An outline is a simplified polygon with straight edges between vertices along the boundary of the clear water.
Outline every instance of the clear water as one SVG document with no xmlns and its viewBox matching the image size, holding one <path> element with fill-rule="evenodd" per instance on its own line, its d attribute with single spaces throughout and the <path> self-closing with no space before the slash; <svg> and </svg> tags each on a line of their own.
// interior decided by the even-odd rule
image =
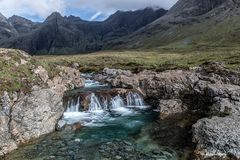
<svg viewBox="0 0 240 160">
<path fill-rule="evenodd" d="M 134 147 L 135 151 L 137 155 L 133 154 L 133 159 L 136 158 L 139 153 L 144 154 L 152 153 L 154 149 L 155 150 L 160 150 L 167 156 L 162 156 L 162 159 L 170 159 L 168 160 L 176 159 L 175 155 L 171 153 L 171 154 L 161 149 L 161 147 L 151 139 L 149 133 L 148 135 L 149 126 L 153 126 L 155 122 L 154 121 L 159 114 L 151 111 L 129 111 L 129 114 L 124 115 L 118 112 L 113 114 L 105 113 L 88 113 L 88 115 L 83 115 L 75 113 L 76 117 L 68 115 L 65 115 L 66 117 L 69 116 L 76 120 L 77 119 L 81 121 L 86 123 L 86 127 L 81 128 L 80 131 L 74 131 L 70 129 L 63 130 L 63 131 L 54 133 L 43 138 L 34 143 L 20 148 L 9 155 L 4 159 L 11 160 L 28 160 L 67 159 L 65 160 L 84 159 L 88 160 L 97 159 L 102 159 L 106 158 L 102 155 L 100 148 L 102 144 L 107 143 L 112 143 L 113 141 L 120 142 L 124 140 L 131 143 Z M 120 152 L 110 154 L 110 159 L 115 159 Z M 118 146 L 120 149 L 125 146 Z M 160 159 L 158 158 L 151 158 L 154 159 Z"/>
<path fill-rule="evenodd" d="M 65 120 L 69 126 L 65 127 L 63 130 L 46 136 L 28 145 L 21 147 L 4 158 L 7 160 L 47 160 L 51 159 L 58 160 L 79 160 L 83 159 L 88 160 L 126 159 L 149 160 L 147 159 L 172 160 L 177 159 L 176 153 L 174 151 L 166 150 L 160 146 L 155 140 L 151 138 L 151 131 L 157 125 L 155 121 L 158 117 L 159 113 L 152 111 L 148 106 L 144 106 L 144 104 L 139 96 L 133 93 L 127 97 L 128 100 L 125 105 L 121 97 L 112 97 L 112 103 L 109 103 L 111 110 L 107 110 L 103 103 L 97 102 L 96 97 L 92 96 L 92 109 L 83 112 L 79 112 L 78 107 L 79 104 L 74 103 L 64 114 L 63 120 Z M 75 123 L 80 123 L 82 127 L 78 130 L 73 129 Z M 89 81 L 88 87 L 95 86 L 98 84 Z"/>
</svg>

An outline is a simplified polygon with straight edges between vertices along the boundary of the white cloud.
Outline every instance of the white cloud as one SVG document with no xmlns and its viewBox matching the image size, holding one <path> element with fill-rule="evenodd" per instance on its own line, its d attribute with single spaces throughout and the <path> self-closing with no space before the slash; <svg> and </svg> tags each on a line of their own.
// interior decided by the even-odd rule
<svg viewBox="0 0 240 160">
<path fill-rule="evenodd" d="M 88 9 L 96 12 L 91 18 L 93 20 L 97 18 L 101 15 L 108 15 L 118 10 L 133 10 L 140 9 L 151 6 L 154 7 L 156 6 L 165 8 L 166 9 L 170 8 L 178 0 L 0 0 L 0 10 L 4 15 L 8 17 L 14 14 L 23 16 L 27 17 L 32 16 L 37 16 L 43 18 L 45 18 L 53 12 L 57 11 L 64 15 L 66 11 L 70 14 L 72 9 L 78 10 L 86 10 Z M 81 15 L 81 13 L 78 14 Z"/>
<path fill-rule="evenodd" d="M 82 7 L 94 9 L 98 11 L 105 12 L 113 12 L 117 10 L 132 10 L 141 9 L 147 7 L 154 7 L 156 6 L 168 9 L 178 1 L 179 0 L 72 0 L 73 3 L 71 3 L 73 7 Z"/>
<path fill-rule="evenodd" d="M 0 12 L 1 12 L 6 16 L 8 17 L 14 15 L 12 14 L 20 15 L 31 16 L 35 16 L 35 15 L 40 17 L 45 18 L 50 14 L 55 11 L 57 11 L 64 14 L 66 7 L 65 1 L 63 0 L 20 0 L 0 0 Z"/>
<path fill-rule="evenodd" d="M 103 12 L 97 12 L 97 13 L 93 15 L 90 19 L 90 21 L 96 20 L 102 13 Z"/>
</svg>

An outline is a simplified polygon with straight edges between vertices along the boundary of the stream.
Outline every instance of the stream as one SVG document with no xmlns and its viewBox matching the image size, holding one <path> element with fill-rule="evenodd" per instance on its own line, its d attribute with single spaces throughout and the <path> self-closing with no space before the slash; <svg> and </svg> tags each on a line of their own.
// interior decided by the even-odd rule
<svg viewBox="0 0 240 160">
<path fill-rule="evenodd" d="M 117 92 L 107 85 L 88 79 L 86 82 L 85 88 L 72 91 L 69 91 L 64 98 L 64 105 L 67 107 L 61 121 L 59 122 L 65 124 L 65 127 L 59 131 L 43 137 L 27 145 L 21 147 L 5 157 L 6 160 L 88 160 L 110 160 L 114 159 L 145 160 L 173 160 L 178 159 L 176 152 L 168 148 L 162 146 L 154 140 L 150 134 L 156 125 L 159 113 L 145 103 L 142 96 L 139 92 L 132 90 L 122 93 Z"/>
</svg>

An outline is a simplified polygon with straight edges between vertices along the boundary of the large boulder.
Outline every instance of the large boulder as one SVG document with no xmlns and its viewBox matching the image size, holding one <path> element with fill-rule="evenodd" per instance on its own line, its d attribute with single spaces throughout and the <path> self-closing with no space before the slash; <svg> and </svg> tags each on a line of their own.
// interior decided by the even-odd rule
<svg viewBox="0 0 240 160">
<path fill-rule="evenodd" d="M 9 128 L 10 120 L 11 120 L 9 115 L 10 113 L 10 109 L 11 101 L 9 96 L 7 92 L 4 92 L 3 96 L 0 97 L 0 99 L 2 103 L 0 106 L 0 157 L 9 151 L 13 150 L 17 148 L 17 144 L 15 142 L 11 137 L 11 133 L 9 132 Z"/>
<path fill-rule="evenodd" d="M 196 159 L 200 160 L 204 159 L 215 160 L 236 159 L 240 159 L 240 127 L 239 129 L 240 123 L 240 117 L 236 116 L 230 116 L 228 117 L 214 117 L 210 119 L 207 118 L 199 120 L 196 124 L 193 125 L 193 141 L 197 144 L 196 149 L 194 153 L 196 157 Z"/>
<path fill-rule="evenodd" d="M 194 88 L 194 93 L 200 97 L 203 97 L 208 100 L 208 101 L 211 105 L 209 106 L 209 110 L 211 115 L 240 115 L 240 86 L 227 84 L 217 83 L 212 84 L 212 83 L 205 81 L 201 81 L 197 82 Z"/>
<path fill-rule="evenodd" d="M 18 143 L 25 143 L 32 139 L 37 138 L 42 135 L 47 134 L 55 130 L 55 126 L 63 114 L 64 110 L 62 103 L 62 94 L 52 89 L 42 89 L 44 90 L 34 91 L 30 94 L 24 97 L 17 103 L 12 107 L 10 127 L 10 131 L 14 140 Z"/>
<path fill-rule="evenodd" d="M 167 71 L 155 74 L 155 75 L 147 77 L 141 80 L 140 85 L 141 83 L 141 86 L 148 96 L 149 97 L 155 97 L 161 99 L 179 98 L 180 96 L 181 98 L 184 93 L 190 93 L 194 85 L 199 79 L 197 74 L 193 72 L 189 71 L 178 70 L 175 70 L 171 71 Z"/>
<path fill-rule="evenodd" d="M 30 94 L 25 95 L 21 98 L 12 106 L 10 111 L 4 109 L 0 110 L 0 157 L 7 153 L 17 148 L 18 144 L 26 143 L 45 134 L 47 134 L 55 130 L 56 124 L 63 114 L 64 110 L 62 103 L 62 98 L 63 96 L 61 92 L 58 92 L 53 89 L 42 89 L 31 92 Z"/>
</svg>

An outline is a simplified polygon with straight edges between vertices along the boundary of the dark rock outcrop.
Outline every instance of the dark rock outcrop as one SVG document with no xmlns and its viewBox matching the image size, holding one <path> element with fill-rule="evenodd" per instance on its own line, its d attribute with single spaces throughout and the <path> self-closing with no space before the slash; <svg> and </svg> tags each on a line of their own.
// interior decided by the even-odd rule
<svg viewBox="0 0 240 160">
<path fill-rule="evenodd" d="M 193 125 L 193 141 L 198 144 L 196 149 L 195 151 L 196 159 L 213 159 L 211 160 L 218 159 L 237 159 L 235 160 L 240 159 L 240 131 L 239 127 L 240 123 L 240 118 L 237 116 L 231 116 L 227 117 L 214 117 L 210 119 L 203 119 L 199 120 L 196 124 Z"/>
<path fill-rule="evenodd" d="M 196 116 L 200 118 L 206 117 L 219 116 L 212 119 L 200 119 L 193 127 L 193 139 L 197 146 L 194 154 L 195 158 L 200 160 L 205 159 L 239 159 L 240 152 L 239 147 L 240 140 L 238 135 L 239 131 L 238 127 L 240 110 L 240 101 L 239 72 L 227 70 L 222 64 L 216 63 L 206 63 L 200 67 L 192 70 L 176 70 L 157 73 L 157 72 L 144 71 L 137 74 L 134 74 L 129 71 L 105 69 L 101 76 L 96 76 L 96 79 L 111 83 L 114 86 L 132 88 L 140 87 L 145 96 L 146 100 L 153 106 L 159 110 L 161 119 L 169 118 L 178 114 L 183 114 Z M 127 79 L 121 78 L 122 77 L 127 77 Z M 196 122 L 193 120 L 192 124 Z"/>
<path fill-rule="evenodd" d="M 14 53 L 14 58 L 19 61 L 17 66 L 24 65 L 33 65 L 31 76 L 38 80 L 38 83 L 34 83 L 34 81 L 30 81 L 22 82 L 23 86 L 28 86 L 27 91 L 20 90 L 14 91 L 7 91 L 3 92 L 0 96 L 0 157 L 5 155 L 13 150 L 18 148 L 19 145 L 27 143 L 43 135 L 50 133 L 54 131 L 59 119 L 61 118 L 65 109 L 62 103 L 63 95 L 66 90 L 84 86 L 84 81 L 80 77 L 80 72 L 74 68 L 62 67 L 58 66 L 58 70 L 59 72 L 55 77 L 51 78 L 49 77 L 48 72 L 44 67 L 40 66 L 36 66 L 31 63 L 31 57 L 24 52 L 19 50 L 1 49 L 1 54 L 4 62 L 13 60 L 9 52 Z"/>
</svg>

